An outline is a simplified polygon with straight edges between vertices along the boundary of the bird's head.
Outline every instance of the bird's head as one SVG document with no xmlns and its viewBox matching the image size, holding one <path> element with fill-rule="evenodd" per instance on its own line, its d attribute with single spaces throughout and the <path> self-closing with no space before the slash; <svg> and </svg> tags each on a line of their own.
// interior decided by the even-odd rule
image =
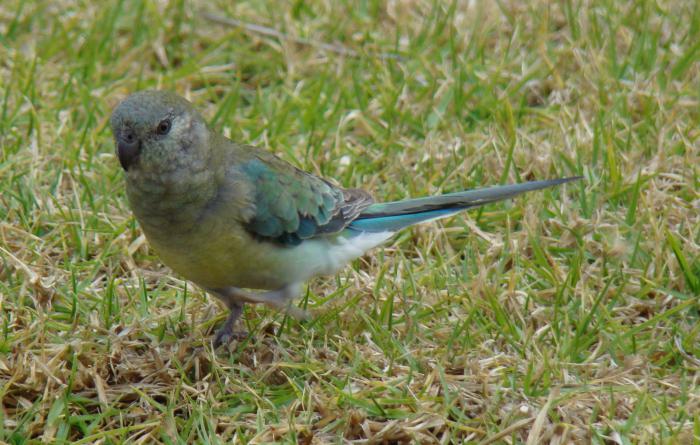
<svg viewBox="0 0 700 445">
<path fill-rule="evenodd" d="M 116 153 L 123 169 L 127 172 L 127 176 L 134 174 L 146 174 L 152 177 L 169 173 L 183 169 L 200 169 L 204 167 L 210 155 L 207 141 L 208 129 L 202 117 L 187 100 L 170 91 L 148 90 L 132 94 L 122 101 L 113 112 L 110 120 L 116 147 Z"/>
</svg>

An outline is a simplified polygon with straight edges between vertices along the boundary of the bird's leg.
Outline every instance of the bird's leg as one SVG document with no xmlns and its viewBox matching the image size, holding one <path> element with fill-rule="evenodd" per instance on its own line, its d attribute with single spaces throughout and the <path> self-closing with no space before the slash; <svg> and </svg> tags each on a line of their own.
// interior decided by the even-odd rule
<svg viewBox="0 0 700 445">
<path fill-rule="evenodd" d="M 301 291 L 301 284 L 297 283 L 293 283 L 276 290 L 257 293 L 247 292 L 246 295 L 249 299 L 245 301 L 253 303 L 263 303 L 279 311 L 283 311 L 286 313 L 299 320 L 305 320 L 309 318 L 309 314 L 305 311 L 293 305 L 293 299 L 299 295 Z"/>
<path fill-rule="evenodd" d="M 251 292 L 235 287 L 231 287 L 216 289 L 209 289 L 214 295 L 226 304 L 230 311 L 229 316 L 224 324 L 217 332 L 215 339 L 217 345 L 230 342 L 233 339 L 247 336 L 247 333 L 237 333 L 233 331 L 234 324 L 241 315 L 242 309 L 244 303 L 265 304 L 278 310 L 283 311 L 297 319 L 304 320 L 310 318 L 307 312 L 292 305 L 292 300 L 301 292 L 301 285 L 297 283 L 293 283 L 276 290 L 263 292 Z"/>
<path fill-rule="evenodd" d="M 234 329 L 236 323 L 241 316 L 244 304 L 232 290 L 237 288 L 211 289 L 209 290 L 226 305 L 229 310 L 229 314 L 223 325 L 217 331 L 215 335 L 214 342 L 215 347 L 229 343 L 234 339 L 241 339 L 247 337 L 248 333 L 245 331 L 240 331 L 236 332 Z"/>
<path fill-rule="evenodd" d="M 223 325 L 216 333 L 214 342 L 216 346 L 229 343 L 233 339 L 246 337 L 248 333 L 243 331 L 239 332 L 234 332 L 234 325 L 241 315 L 243 306 L 246 302 L 256 304 L 260 303 L 265 304 L 278 310 L 283 311 L 297 319 L 304 320 L 310 318 L 307 312 L 292 305 L 292 300 L 301 292 L 301 284 L 294 283 L 273 291 L 259 292 L 251 292 L 235 287 L 231 287 L 215 289 L 209 289 L 209 291 L 226 304 L 230 311 L 229 315 Z"/>
</svg>

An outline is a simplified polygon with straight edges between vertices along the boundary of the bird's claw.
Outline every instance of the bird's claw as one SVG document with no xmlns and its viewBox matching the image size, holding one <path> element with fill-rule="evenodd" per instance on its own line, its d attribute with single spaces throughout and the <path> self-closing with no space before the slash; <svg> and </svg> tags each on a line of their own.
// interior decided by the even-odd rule
<svg viewBox="0 0 700 445">
<path fill-rule="evenodd" d="M 217 348 L 220 346 L 229 344 L 233 341 L 242 341 L 248 337 L 249 333 L 245 331 L 234 331 L 227 326 L 224 326 L 216 332 L 214 339 L 214 347 Z"/>
</svg>

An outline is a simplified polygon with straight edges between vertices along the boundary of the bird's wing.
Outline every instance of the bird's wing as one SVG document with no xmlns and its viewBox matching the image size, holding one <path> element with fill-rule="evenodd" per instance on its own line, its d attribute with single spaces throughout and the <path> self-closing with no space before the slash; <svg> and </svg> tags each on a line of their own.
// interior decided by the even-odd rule
<svg viewBox="0 0 700 445">
<path fill-rule="evenodd" d="M 323 179 L 303 171 L 267 152 L 256 152 L 254 156 L 245 161 L 240 167 L 240 171 L 246 176 L 246 181 L 253 186 L 255 209 L 254 214 L 244 225 L 247 230 L 259 238 L 288 245 L 296 245 L 307 239 L 324 234 L 336 233 L 342 230 L 374 201 L 367 192 L 357 189 L 342 189 Z"/>
</svg>

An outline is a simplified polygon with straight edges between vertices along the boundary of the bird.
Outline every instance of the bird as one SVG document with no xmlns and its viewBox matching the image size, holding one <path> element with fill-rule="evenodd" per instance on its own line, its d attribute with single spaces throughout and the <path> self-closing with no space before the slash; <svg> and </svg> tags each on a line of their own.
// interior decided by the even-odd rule
<svg viewBox="0 0 700 445">
<path fill-rule="evenodd" d="M 306 318 L 306 312 L 291 304 L 306 282 L 315 277 L 333 274 L 369 250 L 384 243 L 400 230 L 416 224 L 448 217 L 464 210 L 510 198 L 523 193 L 559 185 L 581 178 L 569 177 L 498 186 L 390 202 L 377 202 L 364 190 L 339 186 L 327 179 L 303 171 L 264 149 L 232 141 L 210 128 L 203 117 L 189 101 L 174 92 L 165 90 L 144 90 L 131 93 L 114 108 L 110 120 L 117 158 L 124 172 L 127 198 L 134 215 L 147 239 L 165 265 L 222 301 L 229 313 L 212 340 L 216 347 L 248 335 L 234 328 L 246 304 L 263 304 L 299 318 Z"/>
</svg>

